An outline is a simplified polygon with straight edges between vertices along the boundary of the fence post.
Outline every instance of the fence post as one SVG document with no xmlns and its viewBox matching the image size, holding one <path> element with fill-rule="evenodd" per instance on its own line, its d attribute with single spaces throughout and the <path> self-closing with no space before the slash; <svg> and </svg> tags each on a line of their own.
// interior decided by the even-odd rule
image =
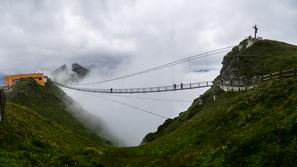
<svg viewBox="0 0 297 167">
<path fill-rule="evenodd" d="M 272 80 L 272 73 L 270 73 L 269 76 L 269 80 Z"/>
<path fill-rule="evenodd" d="M 0 116 L 0 121 L 1 123 L 4 119 L 5 110 L 6 104 L 5 93 L 3 89 L 0 89 L 0 113 L 1 111 Z"/>
<path fill-rule="evenodd" d="M 248 79 L 246 77 L 245 84 L 245 91 L 247 91 Z"/>
<path fill-rule="evenodd" d="M 279 80 L 283 79 L 282 78 L 282 71 L 280 69 L 279 74 Z"/>
<path fill-rule="evenodd" d="M 294 78 L 296 78 L 297 76 L 297 68 L 294 68 Z"/>
<path fill-rule="evenodd" d="M 230 80 L 231 92 L 233 92 L 233 79 Z"/>
</svg>

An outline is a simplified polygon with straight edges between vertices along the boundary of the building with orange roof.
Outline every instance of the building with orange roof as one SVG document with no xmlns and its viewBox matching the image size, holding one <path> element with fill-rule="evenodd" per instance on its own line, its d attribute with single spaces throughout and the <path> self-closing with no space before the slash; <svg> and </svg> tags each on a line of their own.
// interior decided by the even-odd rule
<svg viewBox="0 0 297 167">
<path fill-rule="evenodd" d="M 32 73 L 30 74 L 23 74 L 11 75 L 5 76 L 4 81 L 6 86 L 10 87 L 15 85 L 16 81 L 27 78 L 31 78 L 35 80 L 37 84 L 42 85 L 40 86 L 44 86 L 47 80 L 45 75 L 42 73 Z"/>
</svg>

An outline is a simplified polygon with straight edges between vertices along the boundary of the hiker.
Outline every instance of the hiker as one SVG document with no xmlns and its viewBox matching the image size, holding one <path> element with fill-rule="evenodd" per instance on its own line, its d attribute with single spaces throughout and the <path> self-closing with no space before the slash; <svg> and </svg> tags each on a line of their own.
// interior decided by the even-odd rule
<svg viewBox="0 0 297 167">
<path fill-rule="evenodd" d="M 177 85 L 174 83 L 173 86 L 174 90 L 176 90 Z"/>
<path fill-rule="evenodd" d="M 183 88 L 183 83 L 180 84 L 181 88 L 182 90 Z"/>
</svg>

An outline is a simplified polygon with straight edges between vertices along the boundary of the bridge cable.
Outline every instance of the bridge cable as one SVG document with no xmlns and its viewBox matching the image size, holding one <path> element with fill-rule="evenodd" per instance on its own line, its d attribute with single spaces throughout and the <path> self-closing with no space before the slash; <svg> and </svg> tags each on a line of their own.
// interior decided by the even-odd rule
<svg viewBox="0 0 297 167">
<path fill-rule="evenodd" d="M 88 85 L 99 84 L 113 81 L 122 79 L 131 77 L 142 74 L 147 73 L 158 70 L 162 69 L 179 64 L 190 61 L 206 57 L 217 54 L 222 53 L 227 51 L 234 46 L 230 46 L 228 47 L 222 48 L 206 52 L 202 53 L 192 56 L 178 60 L 165 64 L 151 68 L 145 70 L 130 74 L 121 76 L 114 78 L 109 79 L 95 82 L 84 83 L 78 84 L 76 85 Z"/>
<path fill-rule="evenodd" d="M 104 100 L 119 104 L 121 104 L 122 105 L 136 110 L 142 112 L 156 116 L 161 118 L 168 119 L 169 119 L 169 117 L 163 116 L 163 115 L 152 112 L 149 111 L 138 107 L 133 105 L 129 104 L 116 100 L 100 96 L 87 93 L 84 94 L 86 94 L 90 96 L 91 96 L 103 99 Z"/>
<path fill-rule="evenodd" d="M 173 99 L 157 98 L 146 97 L 136 96 L 119 95 L 114 94 L 105 94 L 103 95 L 112 96 L 123 97 L 128 98 L 140 100 L 147 100 L 156 101 L 160 101 L 175 102 L 193 102 L 193 100 L 187 100 Z"/>
</svg>

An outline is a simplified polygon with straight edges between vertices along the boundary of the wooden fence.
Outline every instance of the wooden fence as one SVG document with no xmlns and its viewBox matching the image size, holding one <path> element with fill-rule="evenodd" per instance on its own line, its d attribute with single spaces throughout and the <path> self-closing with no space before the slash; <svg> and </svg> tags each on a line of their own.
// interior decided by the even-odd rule
<svg viewBox="0 0 297 167">
<path fill-rule="evenodd" d="M 255 76 L 250 79 L 233 80 L 227 81 L 221 81 L 220 85 L 219 83 L 220 88 L 224 90 L 225 91 L 233 91 L 233 92 L 250 90 L 251 89 L 255 87 L 260 83 L 272 80 L 279 80 L 291 78 L 297 78 L 297 68 L 292 68 L 290 69 L 282 70 L 278 72 L 275 72 L 260 76 Z"/>
</svg>

